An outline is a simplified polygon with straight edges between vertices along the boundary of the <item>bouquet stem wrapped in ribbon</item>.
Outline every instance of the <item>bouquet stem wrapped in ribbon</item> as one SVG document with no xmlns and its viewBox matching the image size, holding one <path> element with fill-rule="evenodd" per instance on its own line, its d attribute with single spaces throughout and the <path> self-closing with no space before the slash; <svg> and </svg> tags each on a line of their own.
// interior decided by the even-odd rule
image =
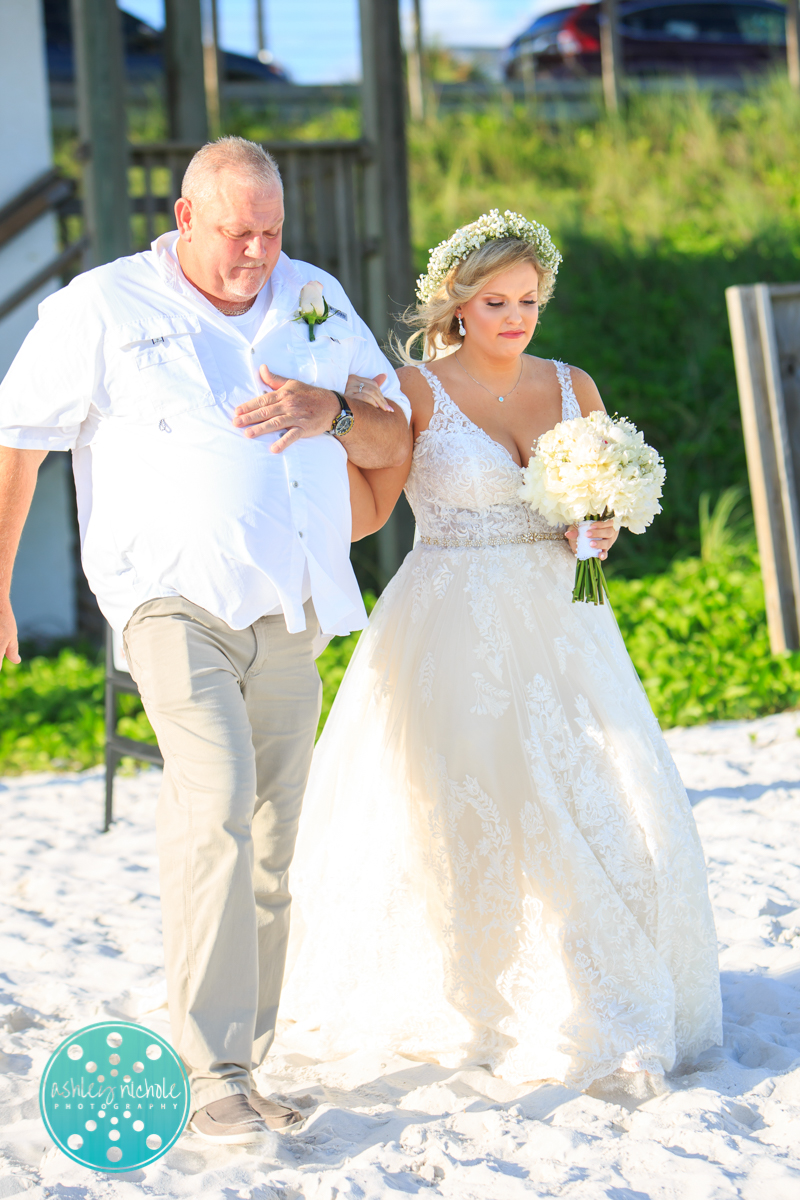
<svg viewBox="0 0 800 1200">
<path fill-rule="evenodd" d="M 589 530 L 596 520 L 604 519 L 599 517 L 591 517 L 578 523 L 577 556 L 575 583 L 573 591 L 573 602 L 580 601 L 604 604 L 608 591 L 598 550 L 591 545 Z"/>
<path fill-rule="evenodd" d="M 665 478 L 663 461 L 656 451 L 644 442 L 643 436 L 628 419 L 595 411 L 586 416 L 561 422 L 537 440 L 519 492 L 520 498 L 552 524 L 573 524 L 578 527 L 577 560 L 573 601 L 604 603 L 608 593 L 598 551 L 591 546 L 587 531 L 595 520 L 612 520 L 616 529 L 624 527 L 635 533 L 642 533 L 661 509 L 659 502 Z"/>
</svg>

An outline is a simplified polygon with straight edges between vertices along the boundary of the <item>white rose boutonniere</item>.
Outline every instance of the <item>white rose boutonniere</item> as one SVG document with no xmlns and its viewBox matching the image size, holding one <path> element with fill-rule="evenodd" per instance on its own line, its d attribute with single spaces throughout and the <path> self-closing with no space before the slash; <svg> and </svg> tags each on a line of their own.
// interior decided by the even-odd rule
<svg viewBox="0 0 800 1200">
<path fill-rule="evenodd" d="M 309 329 L 309 341 L 315 340 L 315 325 L 323 323 L 328 317 L 330 311 L 327 301 L 323 295 L 323 285 L 318 281 L 309 281 L 300 289 L 299 306 L 295 319 L 305 321 Z"/>
</svg>

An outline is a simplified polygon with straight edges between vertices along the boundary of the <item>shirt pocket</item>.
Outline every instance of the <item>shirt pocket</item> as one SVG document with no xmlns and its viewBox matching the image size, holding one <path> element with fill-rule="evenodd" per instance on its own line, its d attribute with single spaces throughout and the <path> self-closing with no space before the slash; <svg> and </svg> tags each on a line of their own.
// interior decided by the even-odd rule
<svg viewBox="0 0 800 1200">
<path fill-rule="evenodd" d="M 150 320 L 119 327 L 115 331 L 116 368 L 114 373 L 126 399 L 125 408 L 134 407 L 133 416 L 167 418 L 209 407 L 224 398 L 215 369 L 206 354 L 202 364 L 195 341 L 201 337 L 200 320 L 189 316 L 174 317 L 158 316 Z M 112 387 L 112 397 L 118 389 Z"/>
<path fill-rule="evenodd" d="M 312 343 L 308 338 L 308 328 L 303 321 L 301 328 L 301 335 L 306 343 L 308 352 L 313 363 L 314 377 L 311 381 L 318 386 L 344 392 L 350 368 L 360 343 L 364 341 L 363 337 L 352 332 L 344 322 L 339 323 L 334 318 L 330 318 L 321 325 L 315 327 L 316 338 Z"/>
</svg>

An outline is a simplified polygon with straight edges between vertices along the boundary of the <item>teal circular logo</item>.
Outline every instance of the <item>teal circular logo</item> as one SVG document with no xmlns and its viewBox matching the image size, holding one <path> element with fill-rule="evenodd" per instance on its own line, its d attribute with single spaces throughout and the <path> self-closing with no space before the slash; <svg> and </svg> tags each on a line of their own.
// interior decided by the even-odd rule
<svg viewBox="0 0 800 1200">
<path fill-rule="evenodd" d="M 182 1134 L 190 1114 L 190 1086 L 177 1052 L 163 1038 L 142 1026 L 125 1022 L 102 1022 L 85 1027 L 61 1043 L 48 1062 L 40 1084 L 40 1110 L 46 1129 L 60 1150 L 82 1166 L 106 1172 L 127 1171 L 145 1166 L 165 1154 Z"/>
</svg>

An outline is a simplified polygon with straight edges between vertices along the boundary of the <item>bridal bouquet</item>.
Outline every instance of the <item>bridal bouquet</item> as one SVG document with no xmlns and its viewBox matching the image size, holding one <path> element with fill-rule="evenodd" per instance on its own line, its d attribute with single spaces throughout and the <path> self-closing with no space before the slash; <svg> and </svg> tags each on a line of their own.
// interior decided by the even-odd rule
<svg viewBox="0 0 800 1200">
<path fill-rule="evenodd" d="M 578 525 L 577 562 L 573 601 L 603 603 L 607 590 L 598 551 L 591 546 L 587 531 L 593 520 L 612 519 L 616 529 L 624 527 L 635 533 L 642 533 L 661 509 L 659 502 L 665 477 L 663 461 L 656 451 L 644 442 L 642 433 L 627 419 L 595 411 L 586 416 L 563 421 L 538 439 L 528 465 L 523 472 L 523 483 L 518 493 L 522 500 L 552 523 Z"/>
</svg>

